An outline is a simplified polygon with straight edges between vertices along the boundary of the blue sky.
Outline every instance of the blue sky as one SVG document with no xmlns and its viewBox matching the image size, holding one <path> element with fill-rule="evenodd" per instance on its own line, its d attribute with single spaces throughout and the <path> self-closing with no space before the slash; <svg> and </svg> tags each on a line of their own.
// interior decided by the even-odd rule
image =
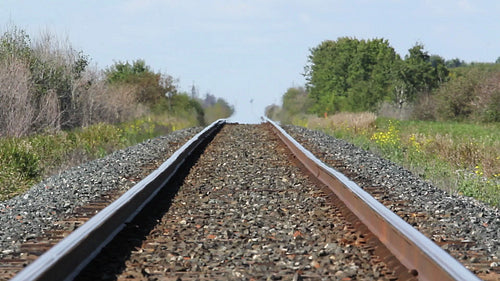
<svg viewBox="0 0 500 281">
<path fill-rule="evenodd" d="M 35 0 L 0 0 L 0 29 L 4 30 L 12 24 L 26 30 L 31 37 L 37 37 L 40 32 L 47 30 L 61 38 L 67 38 L 74 48 L 87 54 L 101 70 L 117 61 L 128 61 L 143 59 L 156 71 L 160 71 L 179 79 L 179 89 L 189 92 L 194 82 L 202 97 L 208 92 L 225 99 L 236 107 L 235 120 L 243 122 L 256 122 L 266 106 L 274 103 L 281 104 L 281 96 L 289 87 L 304 85 L 305 81 L 302 75 L 310 49 L 325 40 L 335 40 L 339 37 L 346 36 L 362 39 L 386 38 L 401 56 L 417 42 L 422 43 L 430 54 L 438 54 L 446 59 L 459 58 L 468 62 L 494 62 L 500 55 L 500 1 L 472 0 L 297 0 L 114 0 L 55 0 L 51 1 Z"/>
</svg>

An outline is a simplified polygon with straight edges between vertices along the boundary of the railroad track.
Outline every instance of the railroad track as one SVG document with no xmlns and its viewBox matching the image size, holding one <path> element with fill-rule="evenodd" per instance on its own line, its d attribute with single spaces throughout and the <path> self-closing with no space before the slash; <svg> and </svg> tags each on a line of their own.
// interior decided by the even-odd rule
<svg viewBox="0 0 500 281">
<path fill-rule="evenodd" d="M 3 271 L 11 274 L 27 263 L 31 264 L 15 276 L 13 280 L 61 280 L 71 278 L 79 280 L 113 279 L 206 280 L 222 279 L 239 280 L 278 280 L 282 279 L 307 280 L 347 280 L 354 279 L 377 280 L 477 280 L 477 277 L 435 244 L 382 205 L 343 175 L 323 164 L 303 148 L 275 124 L 249 125 L 225 125 L 223 121 L 217 121 L 187 143 L 157 170 L 109 205 L 120 194 L 110 194 L 98 202 L 80 209 L 81 216 L 59 223 L 67 230 L 53 230 L 45 237 L 21 246 L 25 253 L 16 260 L 4 260 Z M 52 237 L 62 241 L 55 246 L 48 240 Z M 77 229 L 70 233 L 68 229 Z"/>
</svg>

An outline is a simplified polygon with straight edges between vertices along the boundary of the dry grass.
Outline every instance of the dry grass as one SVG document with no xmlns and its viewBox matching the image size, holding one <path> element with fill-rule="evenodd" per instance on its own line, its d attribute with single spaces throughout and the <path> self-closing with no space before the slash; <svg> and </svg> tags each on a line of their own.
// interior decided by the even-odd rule
<svg viewBox="0 0 500 281">
<path fill-rule="evenodd" d="M 356 133 L 365 131 L 370 130 L 374 128 L 377 117 L 374 113 L 369 112 L 353 113 L 345 112 L 341 112 L 326 118 L 314 117 L 309 118 L 308 123 L 308 127 L 315 129 L 323 128 L 336 129 L 347 129 L 351 130 Z"/>
<path fill-rule="evenodd" d="M 31 85 L 29 77 L 29 70 L 27 65 L 21 61 L 14 59 L 10 61 L 3 61 L 0 65 L 0 137 L 5 136 L 12 136 L 19 137 L 29 132 L 32 119 L 35 113 L 35 110 L 32 105 L 31 96 L 29 92 Z"/>
<path fill-rule="evenodd" d="M 80 111 L 80 118 L 79 122 L 81 126 L 87 126 L 101 122 L 112 123 L 118 123 L 132 120 L 140 116 L 143 112 L 134 95 L 135 87 L 127 85 L 108 85 L 103 76 L 102 78 L 97 70 L 88 69 L 75 83 L 74 96 L 78 97 L 77 104 Z"/>
</svg>

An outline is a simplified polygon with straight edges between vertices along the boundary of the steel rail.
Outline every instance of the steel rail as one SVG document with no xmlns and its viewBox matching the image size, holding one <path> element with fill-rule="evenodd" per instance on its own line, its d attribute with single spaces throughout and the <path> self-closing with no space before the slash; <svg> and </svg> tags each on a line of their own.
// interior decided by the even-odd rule
<svg viewBox="0 0 500 281">
<path fill-rule="evenodd" d="M 226 120 L 221 119 L 212 123 L 186 143 L 156 170 L 138 183 L 120 197 L 98 213 L 20 272 L 11 280 L 15 281 L 26 280 L 69 280 L 75 277 L 124 226 L 134 218 L 155 195 L 164 187 L 168 185 L 168 181 L 173 177 L 180 167 L 193 152 L 197 148 L 216 133 L 225 124 Z"/>
<path fill-rule="evenodd" d="M 305 167 L 323 183 L 331 189 L 336 195 L 358 218 L 386 247 L 404 266 L 416 273 L 419 280 L 459 280 L 468 281 L 480 279 L 432 241 L 391 211 L 343 174 L 328 166 L 322 162 L 295 140 L 278 125 L 267 118 L 263 119 L 272 125 L 272 129 Z"/>
</svg>

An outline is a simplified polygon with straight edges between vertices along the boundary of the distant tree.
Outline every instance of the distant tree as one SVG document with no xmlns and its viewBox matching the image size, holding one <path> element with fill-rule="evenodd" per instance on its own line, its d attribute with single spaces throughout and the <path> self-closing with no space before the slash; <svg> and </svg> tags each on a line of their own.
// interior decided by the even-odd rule
<svg viewBox="0 0 500 281">
<path fill-rule="evenodd" d="M 409 54 L 406 55 L 404 61 L 395 64 L 394 79 L 394 93 L 395 101 L 401 105 L 406 102 L 413 102 L 419 93 L 428 93 L 437 87 L 446 80 L 449 72 L 445 65 L 444 59 L 438 56 L 430 56 L 422 44 L 417 43 L 413 47 L 409 49 Z"/>
<path fill-rule="evenodd" d="M 107 79 L 111 84 L 118 83 L 128 84 L 136 86 L 137 90 L 136 95 L 138 101 L 145 104 L 152 106 L 156 104 L 166 96 L 171 96 L 172 93 L 176 93 L 177 91 L 174 80 L 171 76 L 155 72 L 148 66 L 146 64 L 144 60 L 136 60 L 131 63 L 127 62 L 117 62 L 106 70 L 105 72 Z"/>
<path fill-rule="evenodd" d="M 207 97 L 211 101 L 206 103 L 207 99 L 203 102 L 203 106 L 205 111 L 205 121 L 207 124 L 211 123 L 216 120 L 223 118 L 228 118 L 234 113 L 234 109 L 227 101 L 222 98 L 217 98 L 213 104 L 211 99 L 215 97 L 207 93 Z"/>
<path fill-rule="evenodd" d="M 265 109 L 265 116 L 273 120 L 277 120 L 277 117 L 280 111 L 281 111 L 281 107 L 275 104 L 274 104 L 267 106 Z"/>
<path fill-rule="evenodd" d="M 302 87 L 293 87 L 289 88 L 282 98 L 282 106 L 283 110 L 288 112 L 288 114 L 292 115 L 296 115 L 300 113 L 306 113 L 309 109 L 312 103 L 312 101 L 308 95 L 307 91 Z"/>
<path fill-rule="evenodd" d="M 207 107 L 215 105 L 217 101 L 217 98 L 213 95 L 208 92 L 207 92 L 205 96 L 205 98 L 202 103 L 203 107 Z"/>
<path fill-rule="evenodd" d="M 454 68 L 466 65 L 465 61 L 461 60 L 457 58 L 453 58 L 455 59 L 447 60 L 445 63 L 446 67 L 450 68 Z"/>
<path fill-rule="evenodd" d="M 441 84 L 447 80 L 448 79 L 449 71 L 446 65 L 444 58 L 441 57 L 437 55 L 431 55 L 430 58 L 430 62 L 432 66 L 434 69 L 434 76 L 435 74 L 437 80 L 437 84 Z"/>
</svg>

